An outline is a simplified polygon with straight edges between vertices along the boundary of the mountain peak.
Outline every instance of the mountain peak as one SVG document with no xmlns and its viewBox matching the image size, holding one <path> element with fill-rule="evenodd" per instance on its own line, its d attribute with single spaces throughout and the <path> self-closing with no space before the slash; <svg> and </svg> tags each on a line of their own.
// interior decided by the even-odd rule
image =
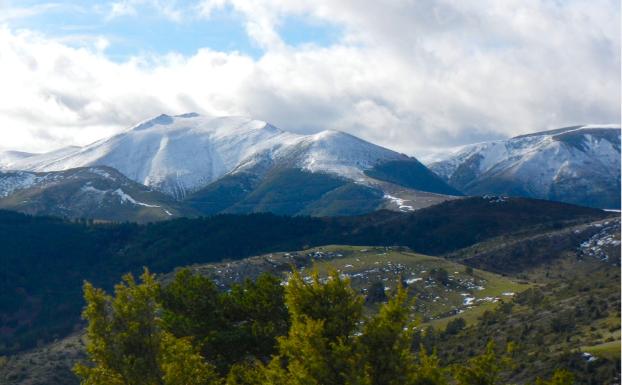
<svg viewBox="0 0 622 385">
<path fill-rule="evenodd" d="M 157 125 L 168 125 L 173 123 L 173 117 L 165 114 L 162 114 L 158 116 L 140 123 L 131 129 L 135 131 L 144 130 Z"/>
<path fill-rule="evenodd" d="M 266 167 L 291 167 L 313 171 L 329 173 L 348 178 L 360 178 L 364 171 L 383 161 L 400 159 L 401 155 L 340 131 L 328 130 L 316 134 L 306 135 L 284 131 L 264 121 L 242 116 L 205 116 L 194 112 L 172 116 L 163 114 L 144 121 L 127 131 L 78 149 L 64 151 L 60 154 L 41 154 L 11 161 L 22 170 L 55 171 L 79 167 L 103 165 L 111 166 L 133 180 L 161 191 L 180 199 L 229 173 L 257 168 L 260 164 Z"/>
</svg>

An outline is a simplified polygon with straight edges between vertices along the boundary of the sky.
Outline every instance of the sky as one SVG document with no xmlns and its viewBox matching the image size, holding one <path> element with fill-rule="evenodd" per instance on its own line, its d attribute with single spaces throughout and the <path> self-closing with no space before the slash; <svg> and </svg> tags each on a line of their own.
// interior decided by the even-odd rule
<svg viewBox="0 0 622 385">
<path fill-rule="evenodd" d="M 290 132 L 311 133 L 326 129 L 341 130 L 404 153 L 417 156 L 455 146 L 578 124 L 620 122 L 620 1 L 614 0 L 188 0 L 53 1 L 0 0 L 0 149 L 42 152 L 69 145 L 83 145 L 119 132 L 156 115 L 195 112 L 213 116 L 242 115 L 264 120 Z"/>
</svg>

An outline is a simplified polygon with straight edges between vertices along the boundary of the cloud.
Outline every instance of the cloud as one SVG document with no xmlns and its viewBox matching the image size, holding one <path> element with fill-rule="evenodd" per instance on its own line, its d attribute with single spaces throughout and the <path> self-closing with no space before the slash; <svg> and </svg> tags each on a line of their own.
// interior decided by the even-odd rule
<svg viewBox="0 0 622 385">
<path fill-rule="evenodd" d="M 119 0 L 111 3 L 107 17 L 108 20 L 125 16 L 137 16 L 142 17 L 141 13 L 142 9 L 149 9 L 159 15 L 169 20 L 176 22 L 181 22 L 184 16 L 184 12 L 178 5 L 176 1 L 172 0 Z"/>
<path fill-rule="evenodd" d="M 0 2 L 0 23 L 7 22 L 13 20 L 22 19 L 31 17 L 36 16 L 55 9 L 61 8 L 61 5 L 57 3 L 46 3 L 40 4 L 24 7 L 25 6 L 17 7 L 8 5 L 1 1 Z"/>
<path fill-rule="evenodd" d="M 258 59 L 238 52 L 219 52 L 205 48 L 192 55 L 137 56 L 118 64 L 104 54 L 109 40 L 98 40 L 78 46 L 34 32 L 0 28 L 0 85 L 0 147 L 27 150 L 43 150 L 67 144 L 82 144 L 119 131 L 155 114 L 195 111 L 214 115 L 239 114 L 266 120 L 282 128 L 306 133 L 328 128 L 339 129 L 409 154 L 419 154 L 436 147 L 457 145 L 579 123 L 620 122 L 620 4 L 616 1 L 496 1 L 420 0 L 415 2 L 359 0 L 328 1 L 214 0 L 194 4 L 194 15 L 177 8 L 169 9 L 181 23 L 187 17 L 211 17 L 216 10 L 228 9 L 242 17 L 249 36 L 265 51 Z M 291 16 L 339 26 L 344 35 L 328 48 L 313 44 L 294 46 L 285 44 L 278 28 Z M 162 5 L 159 1 L 119 1 L 123 13 L 132 16 L 131 7 Z"/>
</svg>

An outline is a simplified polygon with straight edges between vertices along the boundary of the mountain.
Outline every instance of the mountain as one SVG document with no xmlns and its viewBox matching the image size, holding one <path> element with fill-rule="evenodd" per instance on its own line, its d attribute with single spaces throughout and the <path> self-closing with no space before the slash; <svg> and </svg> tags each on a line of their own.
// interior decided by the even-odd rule
<svg viewBox="0 0 622 385">
<path fill-rule="evenodd" d="M 469 145 L 428 164 L 431 170 L 444 178 L 449 184 L 463 192 L 471 195 L 492 194 L 501 194 L 530 197 L 553 200 L 599 208 L 620 209 L 620 125 L 584 125 L 564 128 L 519 136 L 509 139 Z"/>
<path fill-rule="evenodd" d="M 360 214 L 384 207 L 398 208 L 395 198 L 404 200 L 399 191 L 411 197 L 414 190 L 438 195 L 429 202 L 436 203 L 448 199 L 445 195 L 462 195 L 415 159 L 365 141 L 343 132 L 329 130 L 310 135 L 302 135 L 281 130 L 266 122 L 242 117 L 208 117 L 190 113 L 176 116 L 160 115 L 119 134 L 84 147 L 71 147 L 44 154 L 28 154 L 0 153 L 0 168 L 7 170 L 48 171 L 66 170 L 79 167 L 104 166 L 115 168 L 130 179 L 181 201 L 185 200 L 204 213 L 270 211 L 283 214 L 338 215 Z M 428 199 L 401 207 L 417 207 L 428 204 Z"/>
<path fill-rule="evenodd" d="M 147 222 L 193 214 L 191 210 L 182 207 L 171 198 L 130 180 L 113 168 L 99 166 L 95 167 L 78 168 L 55 172 L 42 172 L 12 171 L 0 172 L 0 208 L 13 210 L 35 215 L 46 215 L 73 218 L 88 218 L 107 221 L 126 221 Z"/>
</svg>

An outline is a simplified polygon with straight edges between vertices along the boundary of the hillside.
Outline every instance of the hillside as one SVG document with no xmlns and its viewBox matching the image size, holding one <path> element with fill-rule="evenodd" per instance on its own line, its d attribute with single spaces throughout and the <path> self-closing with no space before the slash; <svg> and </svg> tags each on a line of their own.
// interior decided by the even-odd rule
<svg viewBox="0 0 622 385">
<path fill-rule="evenodd" d="M 277 216 L 269 214 L 239 215 L 221 215 L 205 218 L 172 220 L 150 225 L 124 224 L 97 224 L 77 223 L 51 218 L 37 218 L 0 210 L 0 252 L 5 268 L 0 279 L 0 294 L 2 353 L 13 352 L 34 346 L 38 340 L 45 341 L 64 336 L 80 324 L 79 314 L 82 303 L 80 289 L 84 278 L 108 290 L 124 272 L 139 272 L 145 265 L 155 272 L 167 272 L 178 266 L 241 258 L 269 252 L 296 250 L 327 244 L 377 245 L 381 246 L 404 245 L 419 253 L 442 255 L 504 234 L 519 233 L 536 233 L 549 229 L 599 220 L 612 215 L 603 211 L 551 202 L 525 199 L 497 199 L 468 198 L 448 202 L 408 214 L 385 211 L 358 217 L 322 218 Z"/>
<path fill-rule="evenodd" d="M 97 167 L 78 168 L 56 172 L 38 172 L 16 171 L 0 172 L 0 209 L 8 209 L 34 215 L 55 216 L 65 218 L 86 218 L 104 221 L 114 221 L 119 222 L 131 220 L 137 222 L 148 222 L 190 215 L 198 215 L 195 211 L 182 205 L 165 195 L 130 180 L 113 168 L 99 166 Z"/>
<path fill-rule="evenodd" d="M 445 362 L 464 362 L 470 355 L 483 349 L 486 339 L 493 338 L 499 343 L 511 341 L 517 344 L 514 360 L 519 364 L 510 376 L 510 383 L 525 383 L 537 373 L 542 377 L 550 375 L 554 368 L 566 367 L 575 374 L 575 384 L 616 384 L 620 382 L 620 266 L 583 253 L 583 248 L 567 247 L 561 253 L 553 247 L 554 258 L 546 258 L 544 263 L 531 264 L 520 272 L 515 272 L 513 276 L 533 283 L 534 287 L 515 296 L 512 301 L 482 314 L 476 324 L 457 333 L 446 335 L 435 333 L 434 337 L 422 339 L 436 346 L 440 355 Z M 620 261 L 619 231 L 614 233 L 619 245 L 608 253 L 610 259 Z M 539 249 L 535 255 L 547 256 L 548 249 Z M 520 247 L 515 259 L 524 255 Z"/>
<path fill-rule="evenodd" d="M 553 367 L 569 368 L 581 384 L 601 383 L 619 380 L 615 354 L 605 347 L 619 342 L 619 272 L 615 261 L 619 261 L 619 250 L 608 250 L 604 260 L 586 252 L 587 242 L 577 244 L 572 236 L 579 227 L 575 226 L 568 229 L 552 230 L 540 236 L 565 235 L 571 239 L 563 248 L 538 249 L 529 255 L 540 257 L 526 261 L 529 266 L 519 273 L 510 268 L 501 275 L 440 258 L 418 254 L 401 247 L 354 246 L 332 245 L 291 252 L 277 252 L 235 261 L 189 266 L 192 272 L 211 277 L 223 291 L 247 279 L 254 279 L 265 271 L 285 279 L 293 266 L 306 276 L 316 268 L 323 278 L 330 268 L 351 279 L 352 286 L 366 298 L 365 307 L 372 314 L 393 290 L 401 278 L 415 302 L 412 309 L 421 322 L 412 346 L 417 350 L 420 342 L 430 349 L 436 347 L 444 364 L 461 362 L 483 350 L 486 340 L 492 336 L 502 347 L 508 340 L 519 344 L 514 356 L 516 366 L 507 379 L 519 384 L 531 381 L 537 376 L 549 376 Z M 78 384 L 68 370 L 78 360 L 84 359 L 83 343 L 78 333 L 58 342 L 9 358 L 0 369 L 0 377 L 8 384 Z M 587 228 L 601 228 L 597 239 L 607 239 L 612 236 L 619 242 L 619 235 L 612 227 L 619 226 L 619 220 L 603 220 L 581 226 Z M 522 260 L 525 256 L 520 253 L 523 236 L 506 235 L 503 242 L 508 252 L 519 251 L 514 257 Z M 453 255 L 470 255 L 475 248 L 489 249 L 492 243 L 503 243 L 494 239 L 458 251 Z M 165 285 L 172 280 L 173 273 L 160 276 Z M 596 239 L 586 234 L 581 234 L 581 239 Z M 542 350 L 542 341 L 547 341 L 547 348 Z"/>
</svg>

